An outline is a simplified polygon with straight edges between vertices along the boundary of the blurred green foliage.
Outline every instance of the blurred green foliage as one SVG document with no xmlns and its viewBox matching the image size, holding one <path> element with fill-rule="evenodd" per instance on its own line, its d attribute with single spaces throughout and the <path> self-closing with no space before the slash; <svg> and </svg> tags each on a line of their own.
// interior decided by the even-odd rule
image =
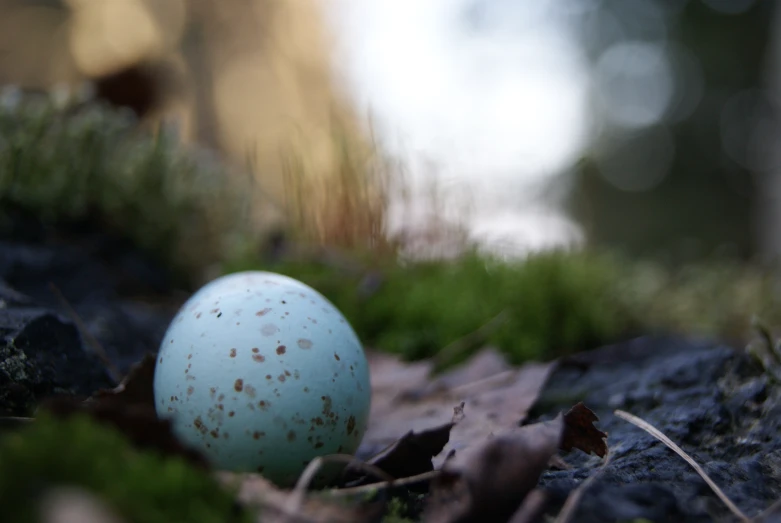
<svg viewBox="0 0 781 523">
<path fill-rule="evenodd" d="M 18 207 L 34 211 L 45 222 L 90 220 L 104 223 L 107 228 L 132 240 L 136 244 L 186 273 L 193 274 L 219 262 L 234 245 L 233 241 L 243 232 L 244 211 L 249 204 L 246 191 L 236 182 L 238 177 L 224 176 L 227 169 L 203 152 L 184 149 L 170 133 L 162 132 L 151 135 L 140 131 L 132 115 L 93 103 L 61 107 L 50 98 L 42 96 L 0 103 L 0 208 Z"/>
<path fill-rule="evenodd" d="M 207 472 L 198 470 L 181 459 L 135 450 L 122 434 L 83 415 L 57 420 L 44 413 L 27 427 L 4 435 L 0 440 L 0 503 L 3 521 L 23 523 L 39 521 L 39 506 L 36 502 L 48 489 L 65 486 L 82 488 L 96 495 L 130 523 L 208 523 L 249 522 L 253 520 L 248 512 L 239 511 L 235 505 L 233 493 L 223 489 Z"/>
</svg>

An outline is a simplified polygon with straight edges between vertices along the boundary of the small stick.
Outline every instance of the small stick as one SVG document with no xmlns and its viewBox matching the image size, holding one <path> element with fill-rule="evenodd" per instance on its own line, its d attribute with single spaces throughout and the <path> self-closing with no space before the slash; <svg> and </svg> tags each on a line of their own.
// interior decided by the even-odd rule
<svg viewBox="0 0 781 523">
<path fill-rule="evenodd" d="M 644 430 L 662 442 L 692 466 L 720 499 L 741 521 L 748 523 L 751 521 L 723 492 L 706 473 L 699 464 L 665 435 L 660 431 L 645 421 L 633 415 L 621 410 L 616 410 L 613 414 L 635 425 Z"/>
<path fill-rule="evenodd" d="M 579 502 L 585 492 L 595 481 L 602 473 L 611 460 L 612 456 L 609 452 L 603 463 L 598 470 L 584 481 L 568 495 L 567 499 L 555 520 L 554 523 L 568 523 L 573 516 Z"/>
<path fill-rule="evenodd" d="M 106 367 L 113 381 L 117 384 L 121 382 L 121 373 L 108 356 L 105 350 L 98 340 L 91 334 L 84 323 L 70 304 L 55 284 L 50 282 L 49 285 L 52 292 L 58 299 L 76 325 L 87 343 L 91 346 L 94 352 L 102 361 Z"/>
<path fill-rule="evenodd" d="M 300 476 L 287 501 L 285 508 L 285 514 L 294 514 L 298 513 L 303 503 L 305 494 L 307 490 L 320 468 L 327 463 L 341 462 L 354 465 L 389 482 L 393 482 L 394 478 L 383 470 L 375 466 L 359 460 L 352 455 L 344 454 L 333 454 L 315 458 L 310 462 Z"/>
<path fill-rule="evenodd" d="M 404 486 L 413 484 L 433 479 L 439 476 L 442 471 L 435 470 L 403 478 L 397 479 L 390 481 L 385 481 L 354 487 L 330 490 L 329 494 L 337 496 L 348 496 L 365 493 L 380 489 Z"/>
</svg>

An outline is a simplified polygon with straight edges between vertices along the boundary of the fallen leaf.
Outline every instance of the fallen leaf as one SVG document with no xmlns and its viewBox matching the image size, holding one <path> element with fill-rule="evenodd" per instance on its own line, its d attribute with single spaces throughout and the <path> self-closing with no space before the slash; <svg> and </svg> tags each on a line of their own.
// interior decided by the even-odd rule
<svg viewBox="0 0 781 523">
<path fill-rule="evenodd" d="M 569 451 L 576 448 L 588 454 L 593 452 L 600 457 L 604 458 L 608 450 L 606 442 L 607 434 L 598 430 L 593 423 L 599 420 L 595 413 L 589 409 L 580 401 L 568 411 L 564 416 L 564 430 L 561 449 L 565 451 Z"/>
<path fill-rule="evenodd" d="M 424 521 L 431 523 L 505 522 L 518 510 L 529 492 L 535 488 L 551 457 L 556 454 L 561 441 L 564 423 L 561 415 L 553 420 L 515 428 L 505 433 L 486 440 L 461 453 L 457 453 L 447 460 L 442 469 L 442 474 L 432 482 L 432 491 L 424 516 Z"/>
<path fill-rule="evenodd" d="M 154 394 L 154 376 L 157 358 L 153 353 L 147 353 L 142 360 L 134 364 L 118 386 L 112 389 L 100 389 L 86 402 L 91 403 L 105 401 L 111 401 L 116 404 L 129 405 L 145 405 L 154 409 L 155 405 Z"/>
<path fill-rule="evenodd" d="M 433 470 L 432 458 L 441 453 L 449 440 L 450 432 L 455 423 L 449 423 L 439 427 L 416 433 L 411 431 L 398 440 L 387 449 L 372 458 L 369 463 L 377 467 L 395 478 L 402 478 L 421 474 Z"/>
<path fill-rule="evenodd" d="M 519 368 L 504 371 L 505 364 L 497 361 L 496 356 L 480 352 L 460 367 L 437 378 L 430 378 L 432 366 L 426 363 L 405 363 L 390 355 L 378 355 L 370 359 L 373 397 L 369 426 L 357 454 L 361 459 L 368 460 L 391 446 L 411 432 L 417 434 L 445 426 L 453 421 L 454 407 L 464 404 L 463 417 L 450 431 L 448 443 L 432 461 L 433 468 L 440 467 L 449 453 L 461 451 L 476 443 L 480 443 L 490 436 L 519 425 L 525 418 L 556 363 L 531 363 Z M 401 463 L 395 468 L 405 468 Z"/>
<path fill-rule="evenodd" d="M 300 504 L 294 491 L 282 490 L 260 475 L 253 473 L 234 473 L 221 471 L 216 473 L 217 480 L 226 488 L 237 488 L 237 501 L 246 507 L 260 509 L 258 522 L 269 523 L 359 523 L 377 520 L 382 513 L 383 503 L 369 503 L 357 504 L 314 496 L 303 497 Z"/>
</svg>

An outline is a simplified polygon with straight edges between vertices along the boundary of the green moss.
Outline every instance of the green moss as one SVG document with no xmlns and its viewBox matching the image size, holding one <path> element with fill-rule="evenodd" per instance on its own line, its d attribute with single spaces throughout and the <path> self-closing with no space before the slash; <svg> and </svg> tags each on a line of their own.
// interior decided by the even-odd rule
<svg viewBox="0 0 781 523">
<path fill-rule="evenodd" d="M 382 523 L 413 523 L 412 519 L 406 517 L 408 510 L 407 503 L 400 498 L 394 497 L 388 502 L 385 515 L 382 520 Z"/>
<path fill-rule="evenodd" d="M 0 504 L 3 508 L 3 520 L 24 523 L 38 520 L 36 501 L 51 487 L 70 486 L 82 487 L 98 495 L 129 523 L 217 523 L 251 521 L 249 513 L 240 513 L 235 509 L 233 495 L 219 487 L 215 480 L 204 471 L 197 470 L 178 458 L 164 458 L 153 453 L 134 450 L 119 432 L 101 425 L 84 416 L 76 416 L 60 422 L 42 414 L 34 423 L 16 432 L 4 435 L 0 440 Z"/>
<path fill-rule="evenodd" d="M 128 237 L 141 247 L 189 275 L 195 275 L 218 263 L 236 247 L 236 238 L 246 226 L 245 213 L 250 193 L 237 183 L 238 176 L 226 176 L 226 167 L 219 164 L 202 151 L 186 150 L 170 133 L 160 132 L 155 135 L 140 132 L 134 119 L 125 113 L 94 104 L 62 109 L 47 98 L 25 99 L 21 102 L 0 104 L 0 208 L 16 207 L 33 212 L 47 223 L 88 220 L 103 224 L 116 234 Z"/>
</svg>

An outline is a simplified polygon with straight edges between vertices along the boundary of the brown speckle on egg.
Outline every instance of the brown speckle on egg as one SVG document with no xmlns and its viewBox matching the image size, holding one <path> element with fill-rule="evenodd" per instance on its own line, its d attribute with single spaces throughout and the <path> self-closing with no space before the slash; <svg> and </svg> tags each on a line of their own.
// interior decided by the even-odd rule
<svg viewBox="0 0 781 523">
<path fill-rule="evenodd" d="M 235 348 L 231 348 L 230 351 L 230 356 L 231 358 L 235 358 L 237 353 L 237 349 Z"/>
<path fill-rule="evenodd" d="M 255 313 L 256 316 L 263 316 L 272 310 L 271 308 L 265 308 Z"/>
<path fill-rule="evenodd" d="M 291 442 L 295 441 L 296 437 L 296 433 L 292 430 L 290 430 L 287 434 L 287 441 Z"/>
<path fill-rule="evenodd" d="M 286 378 L 284 374 L 280 374 L 277 379 L 281 382 L 285 382 Z"/>
<path fill-rule="evenodd" d="M 243 389 L 243 380 L 241 379 L 236 379 L 234 383 L 234 390 L 238 391 L 236 392 L 241 392 Z"/>
<path fill-rule="evenodd" d="M 193 422 L 193 426 L 200 432 L 205 435 L 208 431 L 208 429 L 205 425 L 199 415 Z"/>
<path fill-rule="evenodd" d="M 229 411 L 228 415 L 229 417 L 233 417 L 235 415 L 235 411 Z"/>
<path fill-rule="evenodd" d="M 284 345 L 280 345 L 276 348 L 276 352 L 278 355 L 282 355 L 285 354 L 286 350 L 286 346 Z"/>
<path fill-rule="evenodd" d="M 265 361 L 265 355 L 255 354 L 252 356 L 252 359 L 256 362 L 257 362 L 261 363 Z"/>
<path fill-rule="evenodd" d="M 193 386 L 189 386 L 187 390 L 187 394 L 188 396 L 192 395 L 194 391 L 194 387 Z"/>
<path fill-rule="evenodd" d="M 348 419 L 346 427 L 347 429 L 347 435 L 351 435 L 355 428 L 356 422 L 355 417 L 351 415 Z"/>
<path fill-rule="evenodd" d="M 338 354 L 336 353 L 334 353 L 334 357 L 336 361 L 340 361 L 340 358 Z"/>
<path fill-rule="evenodd" d="M 311 340 L 301 338 L 303 339 L 299 339 L 297 343 L 300 348 L 303 349 L 309 349 L 311 348 L 313 344 Z"/>
</svg>

